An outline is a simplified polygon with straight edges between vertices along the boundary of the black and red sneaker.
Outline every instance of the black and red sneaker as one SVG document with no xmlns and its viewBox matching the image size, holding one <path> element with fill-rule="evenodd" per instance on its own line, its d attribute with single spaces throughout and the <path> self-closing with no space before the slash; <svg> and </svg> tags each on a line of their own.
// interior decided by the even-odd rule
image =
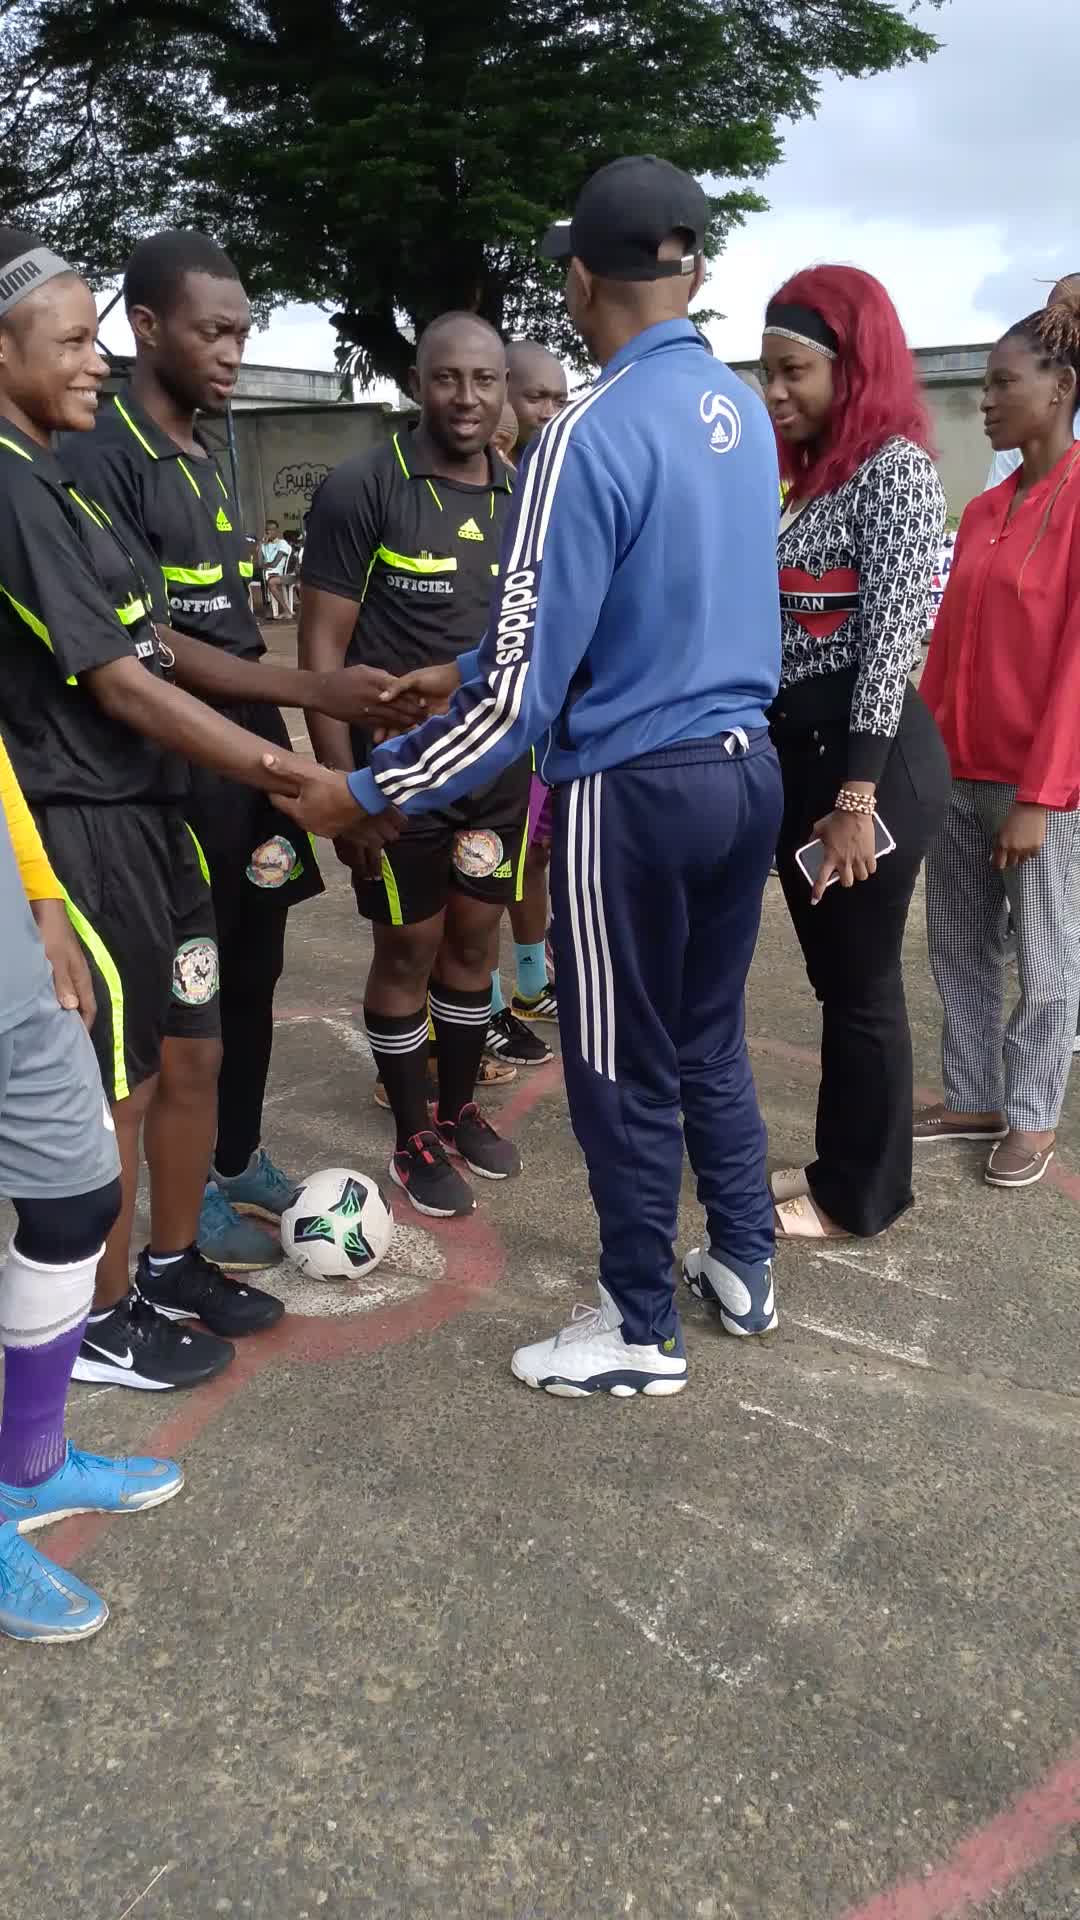
<svg viewBox="0 0 1080 1920">
<path fill-rule="evenodd" d="M 436 1116 L 436 1127 L 439 1138 L 446 1148 L 460 1156 L 474 1173 L 491 1180 L 502 1180 L 516 1176 L 522 1169 L 522 1158 L 516 1146 L 502 1138 L 474 1101 L 464 1105 L 455 1121 L 445 1121 Z"/>
<path fill-rule="evenodd" d="M 412 1136 L 404 1147 L 395 1151 L 389 1166 L 390 1178 L 404 1193 L 415 1210 L 427 1216 L 447 1218 L 468 1215 L 475 1209 L 475 1199 L 467 1183 L 451 1165 L 441 1140 L 435 1132 L 423 1131 Z"/>
</svg>

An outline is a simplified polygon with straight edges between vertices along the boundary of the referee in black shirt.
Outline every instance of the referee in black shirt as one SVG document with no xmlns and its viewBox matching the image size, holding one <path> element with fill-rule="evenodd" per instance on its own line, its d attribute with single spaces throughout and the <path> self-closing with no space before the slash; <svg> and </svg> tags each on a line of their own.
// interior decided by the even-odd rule
<svg viewBox="0 0 1080 1920">
<path fill-rule="evenodd" d="M 235 385 L 251 320 L 248 300 L 229 256 L 201 232 L 165 231 L 138 244 L 124 273 L 124 299 L 136 343 L 136 364 L 128 387 L 102 403 L 94 433 L 71 438 L 64 453 L 79 483 L 105 507 L 153 581 L 156 619 L 237 659 L 256 662 L 266 650 L 247 593 L 254 565 L 236 501 L 196 425 L 196 414 L 222 414 Z M 199 1228 L 199 1245 L 208 1256 L 236 1270 L 264 1268 L 280 1258 L 280 1248 L 257 1220 L 277 1218 L 293 1197 L 296 1185 L 261 1146 L 262 1109 L 272 1050 L 274 992 L 283 967 L 288 909 L 324 890 L 312 844 L 262 794 L 201 768 L 193 771 L 189 810 L 210 870 L 220 956 L 222 1053 L 216 1146 Z M 290 744 L 283 718 L 268 696 L 216 702 L 233 721 L 279 746 Z"/>
<path fill-rule="evenodd" d="M 430 325 L 419 344 L 411 385 L 422 410 L 415 430 L 341 464 L 322 485 L 313 504 L 303 565 L 299 652 L 301 664 L 325 670 L 356 659 L 400 673 L 450 660 L 478 643 L 485 628 L 513 480 L 509 468 L 489 450 L 506 397 L 506 353 L 495 330 L 472 314 L 448 314 Z M 469 1213 L 475 1204 L 470 1187 L 449 1161 L 448 1150 L 482 1178 L 503 1179 L 520 1171 L 520 1155 L 481 1115 L 474 1097 L 490 1012 L 492 947 L 501 913 L 521 893 L 531 764 L 525 759 L 464 801 L 409 822 L 372 879 L 361 856 L 338 842 L 340 856 L 352 867 L 359 909 L 373 923 L 374 955 L 365 993 L 366 1031 L 398 1128 L 390 1175 L 420 1212 L 440 1217 Z M 373 736 L 312 715 L 308 723 L 317 756 L 328 766 L 349 771 L 366 764 Z M 427 1003 L 437 1038 L 439 1096 L 434 1125 L 427 1110 Z"/>
</svg>

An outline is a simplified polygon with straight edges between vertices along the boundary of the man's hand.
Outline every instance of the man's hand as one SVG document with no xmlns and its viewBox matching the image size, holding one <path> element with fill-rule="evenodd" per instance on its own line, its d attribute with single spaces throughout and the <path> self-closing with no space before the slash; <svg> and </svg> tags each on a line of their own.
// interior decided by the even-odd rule
<svg viewBox="0 0 1080 1920">
<path fill-rule="evenodd" d="M 271 775 L 282 769 L 284 779 L 287 761 L 287 784 L 294 790 L 290 793 L 273 790 L 274 804 L 307 831 L 335 840 L 346 837 L 352 842 L 381 850 L 382 845 L 399 837 L 401 815 L 392 807 L 374 815 L 367 815 L 351 794 L 344 772 L 325 769 L 316 762 L 267 752 L 263 757 L 263 765 Z"/>
<path fill-rule="evenodd" d="M 1014 867 L 1035 856 L 1043 847 L 1046 834 L 1046 808 L 1040 805 L 1016 803 L 998 831 L 991 856 L 992 865 L 999 871 Z"/>
<path fill-rule="evenodd" d="M 390 674 L 382 669 L 358 665 L 324 672 L 320 676 L 318 710 L 331 718 L 366 729 L 391 723 L 398 732 L 408 731 L 426 719 L 429 704 L 420 694 L 406 689 Z"/>
<path fill-rule="evenodd" d="M 90 971 L 81 945 L 72 927 L 63 902 L 56 900 L 34 900 L 30 905 L 52 972 L 57 1001 L 64 1010 L 78 1011 L 87 1029 L 91 1028 L 96 1015 L 96 1003 Z"/>
<path fill-rule="evenodd" d="M 849 888 L 857 881 L 865 880 L 876 871 L 875 837 L 873 816 L 834 810 L 815 823 L 813 831 L 824 845 L 824 859 L 811 895 L 813 905 L 819 903 L 833 873 L 837 875 L 842 886 Z"/>
<path fill-rule="evenodd" d="M 389 703 L 397 704 L 407 695 L 417 696 L 423 700 L 428 711 L 443 711 L 462 681 L 456 662 L 442 664 L 413 670 L 395 679 L 380 695 L 380 703 L 384 710 Z"/>
</svg>

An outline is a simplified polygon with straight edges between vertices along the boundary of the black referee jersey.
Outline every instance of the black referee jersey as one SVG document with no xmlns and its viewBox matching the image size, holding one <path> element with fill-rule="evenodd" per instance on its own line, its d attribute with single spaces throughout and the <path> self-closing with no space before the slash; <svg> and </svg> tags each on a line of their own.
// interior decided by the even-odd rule
<svg viewBox="0 0 1080 1920">
<path fill-rule="evenodd" d="M 105 502 L 117 528 L 153 577 L 156 617 L 178 630 L 241 657 L 256 659 L 266 650 L 247 593 L 254 569 L 249 546 L 240 529 L 239 510 L 209 449 L 200 457 L 187 454 L 141 409 L 128 388 L 104 400 L 91 433 L 67 436 L 63 450 L 78 484 Z"/>
<path fill-rule="evenodd" d="M 65 453 L 55 454 L 0 419 L 0 725 L 22 789 L 32 806 L 179 801 L 187 791 L 186 763 L 110 716 L 80 683 L 80 675 L 125 656 L 136 656 L 150 673 L 163 674 L 163 660 L 150 614 L 151 587 L 102 505 L 73 483 Z"/>
<path fill-rule="evenodd" d="M 413 437 L 406 433 L 338 465 L 318 489 L 310 516 L 302 569 L 303 583 L 356 602 L 361 611 L 347 655 L 347 664 L 365 663 L 398 673 L 449 660 L 475 646 L 483 635 L 497 572 L 501 538 L 510 505 L 512 472 L 500 458 L 489 453 L 489 478 L 481 485 L 468 485 L 429 472 L 416 462 Z"/>
</svg>

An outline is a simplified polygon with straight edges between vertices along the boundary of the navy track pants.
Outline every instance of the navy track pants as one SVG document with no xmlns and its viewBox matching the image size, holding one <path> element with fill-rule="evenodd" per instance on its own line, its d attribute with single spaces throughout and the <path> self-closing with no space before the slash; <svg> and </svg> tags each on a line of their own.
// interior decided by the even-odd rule
<svg viewBox="0 0 1080 1920">
<path fill-rule="evenodd" d="M 765 1177 L 766 1138 L 746 1049 L 744 991 L 759 927 L 763 894 L 781 818 L 782 792 L 778 763 L 766 731 L 675 746 L 569 783 L 557 791 L 551 870 L 554 951 L 565 1079 L 572 1126 L 585 1158 L 601 1239 L 600 1277 L 623 1313 L 625 1339 L 648 1344 L 669 1337 L 677 1326 L 672 1266 L 685 1144 L 707 1215 L 710 1246 L 750 1265 L 772 1257 L 773 1208 Z"/>
</svg>

